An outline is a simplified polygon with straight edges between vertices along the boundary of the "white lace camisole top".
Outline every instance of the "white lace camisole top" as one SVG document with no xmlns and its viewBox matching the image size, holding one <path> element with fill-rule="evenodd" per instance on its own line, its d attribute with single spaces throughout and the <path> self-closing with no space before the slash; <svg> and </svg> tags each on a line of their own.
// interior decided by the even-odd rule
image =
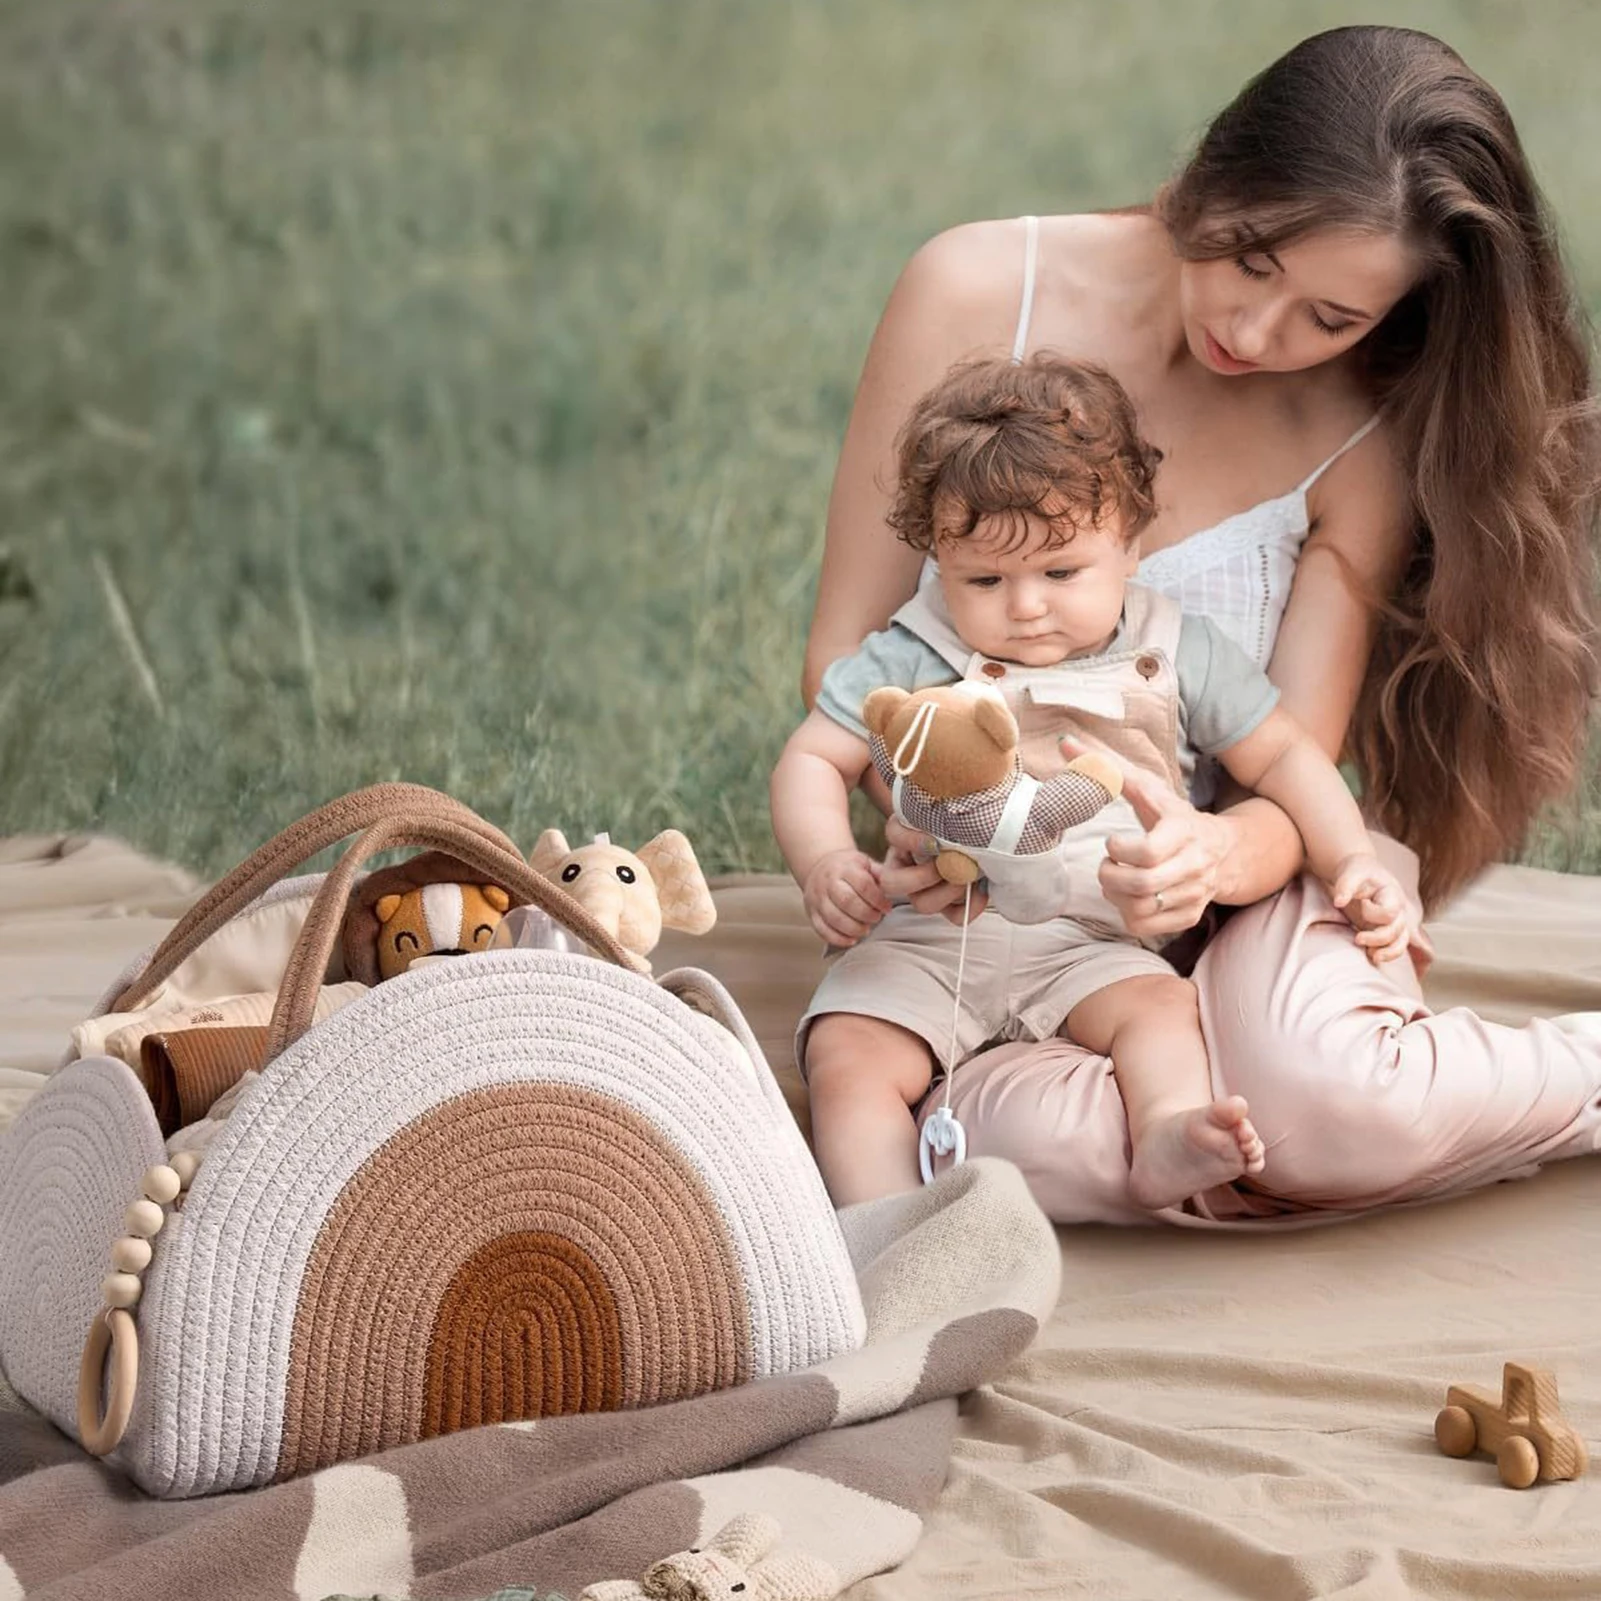
<svg viewBox="0 0 1601 1601">
<path fill-rule="evenodd" d="M 1300 551 L 1310 531 L 1307 493 L 1327 469 L 1378 425 L 1377 415 L 1360 428 L 1325 461 L 1287 493 L 1262 502 L 1146 557 L 1139 566 L 1138 581 L 1179 601 L 1184 610 L 1210 618 L 1264 668 L 1269 661 L 1288 599 Z M 1023 290 L 1012 360 L 1021 361 L 1027 351 L 1038 261 L 1038 217 L 1024 218 L 1026 233 Z"/>
</svg>

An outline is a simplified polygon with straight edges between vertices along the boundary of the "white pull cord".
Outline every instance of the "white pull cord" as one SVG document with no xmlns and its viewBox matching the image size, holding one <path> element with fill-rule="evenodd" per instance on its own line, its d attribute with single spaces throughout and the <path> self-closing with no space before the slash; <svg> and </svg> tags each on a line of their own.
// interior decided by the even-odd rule
<svg viewBox="0 0 1601 1601">
<path fill-rule="evenodd" d="M 964 1127 L 950 1109 L 950 1090 L 958 1053 L 958 1030 L 967 945 L 972 888 L 971 881 L 964 886 L 963 917 L 953 1007 L 941 1105 L 924 1123 L 919 1138 L 919 1165 L 925 1185 L 934 1181 L 933 1161 L 936 1156 L 952 1156 L 952 1166 L 965 1161 L 967 1145 Z M 913 773 L 922 759 L 938 707 L 934 702 L 925 702 L 916 709 L 913 719 L 893 753 L 891 765 L 898 780 Z M 895 793 L 898 805 L 899 783 Z"/>
<path fill-rule="evenodd" d="M 915 710 L 912 722 L 897 747 L 892 758 L 892 769 L 898 777 L 905 777 L 914 772 L 923 755 L 937 708 L 934 702 L 925 702 Z M 915 740 L 915 749 L 909 761 L 903 761 L 907 747 Z"/>
<path fill-rule="evenodd" d="M 964 886 L 963 917 L 949 1043 L 941 1104 L 923 1125 L 919 1139 L 919 1164 L 924 1183 L 932 1183 L 934 1157 L 950 1155 L 953 1166 L 965 1161 L 967 1146 L 965 1130 L 950 1108 L 950 1094 L 958 1050 L 958 1026 L 968 938 L 968 922 L 971 904 L 972 884 Z"/>
</svg>

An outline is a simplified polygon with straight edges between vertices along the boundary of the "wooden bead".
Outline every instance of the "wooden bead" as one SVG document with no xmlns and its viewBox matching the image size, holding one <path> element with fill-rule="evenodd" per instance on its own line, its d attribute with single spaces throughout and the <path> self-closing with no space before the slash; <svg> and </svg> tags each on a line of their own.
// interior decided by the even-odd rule
<svg viewBox="0 0 1601 1601">
<path fill-rule="evenodd" d="M 103 1291 L 106 1304 L 112 1307 L 126 1308 L 131 1307 L 138 1301 L 142 1292 L 142 1283 L 138 1277 L 130 1273 L 114 1273 L 103 1279 Z"/>
<path fill-rule="evenodd" d="M 147 1239 L 131 1236 L 126 1236 L 114 1241 L 111 1250 L 111 1259 L 114 1267 L 120 1272 L 138 1274 L 150 1265 L 152 1258 L 152 1247 Z"/>
<path fill-rule="evenodd" d="M 945 882 L 959 886 L 973 884 L 981 875 L 980 868 L 973 858 L 958 850 L 948 849 L 939 852 L 935 863 L 940 876 Z"/>
<path fill-rule="evenodd" d="M 164 1205 L 175 1200 L 183 1186 L 179 1175 L 171 1166 L 160 1164 L 148 1169 L 143 1176 L 141 1186 L 144 1196 L 157 1204 Z"/>
<path fill-rule="evenodd" d="M 126 1211 L 124 1222 L 127 1233 L 148 1239 L 159 1233 L 165 1220 L 165 1215 L 161 1207 L 149 1199 L 142 1199 L 131 1204 Z"/>
<path fill-rule="evenodd" d="M 169 1165 L 177 1175 L 183 1188 L 187 1188 L 192 1182 L 201 1162 L 200 1156 L 192 1151 L 180 1151 L 172 1156 Z"/>
</svg>

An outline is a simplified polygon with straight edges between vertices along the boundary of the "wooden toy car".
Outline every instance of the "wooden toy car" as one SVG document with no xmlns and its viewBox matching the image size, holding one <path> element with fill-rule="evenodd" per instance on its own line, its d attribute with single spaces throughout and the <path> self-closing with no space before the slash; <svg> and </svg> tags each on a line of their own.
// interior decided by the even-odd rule
<svg viewBox="0 0 1601 1601">
<path fill-rule="evenodd" d="M 1442 1451 L 1453 1457 L 1463 1457 L 1478 1449 L 1495 1453 L 1501 1482 L 1513 1488 L 1527 1488 L 1538 1479 L 1548 1481 L 1580 1477 L 1587 1465 L 1587 1450 L 1581 1437 L 1559 1414 L 1555 1376 L 1547 1370 L 1508 1361 L 1504 1366 L 1503 1392 L 1499 1402 L 1491 1393 L 1469 1386 L 1451 1386 L 1435 1422 L 1435 1437 Z"/>
</svg>

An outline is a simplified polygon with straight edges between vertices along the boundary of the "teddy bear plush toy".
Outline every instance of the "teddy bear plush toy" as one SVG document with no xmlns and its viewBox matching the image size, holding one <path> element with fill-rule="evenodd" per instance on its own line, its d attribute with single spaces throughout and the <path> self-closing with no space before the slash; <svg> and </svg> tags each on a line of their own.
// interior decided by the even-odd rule
<svg viewBox="0 0 1601 1601">
<path fill-rule="evenodd" d="M 579 1601 L 733 1601 L 832 1601 L 841 1588 L 838 1574 L 828 1563 L 804 1554 L 770 1555 L 782 1535 L 778 1520 L 765 1513 L 746 1513 L 731 1520 L 705 1546 L 677 1553 L 654 1563 L 641 1582 L 607 1581 L 591 1585 L 580 1593 Z"/>
<path fill-rule="evenodd" d="M 1000 694 L 988 685 L 965 681 L 912 693 L 890 686 L 868 694 L 862 709 L 874 766 L 891 790 L 896 815 L 908 826 L 937 840 L 936 865 L 945 881 L 962 886 L 986 878 L 992 907 L 1012 923 L 1041 923 L 1064 912 L 1071 896 L 1070 866 L 1056 849 L 1066 832 L 1093 817 L 1121 793 L 1122 775 L 1113 761 L 1093 753 L 1075 758 L 1060 775 L 1041 781 L 1023 771 L 1018 724 Z"/>
<path fill-rule="evenodd" d="M 664 830 L 634 853 L 611 842 L 608 834 L 598 834 L 591 843 L 573 848 L 559 829 L 546 829 L 529 857 L 530 866 L 557 884 L 589 911 L 625 948 L 643 959 L 656 947 L 664 927 L 695 934 L 705 933 L 715 924 L 716 912 L 711 893 L 687 837 L 675 829 Z M 518 943 L 535 943 L 519 932 Z"/>
<path fill-rule="evenodd" d="M 444 852 L 428 852 L 367 875 L 353 890 L 341 928 L 341 944 L 349 977 L 370 985 L 398 976 L 421 956 L 459 955 L 488 948 L 511 901 L 503 886 L 483 883 L 480 873 Z"/>
</svg>

